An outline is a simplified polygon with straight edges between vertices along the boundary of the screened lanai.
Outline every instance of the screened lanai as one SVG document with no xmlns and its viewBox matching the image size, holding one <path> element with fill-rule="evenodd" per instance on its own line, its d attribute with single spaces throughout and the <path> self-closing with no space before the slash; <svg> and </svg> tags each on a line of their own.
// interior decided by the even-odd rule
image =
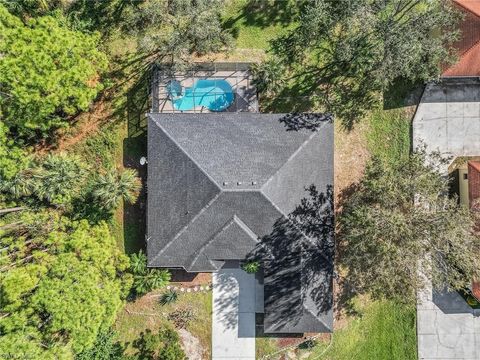
<svg viewBox="0 0 480 360">
<path fill-rule="evenodd" d="M 169 67 L 156 64 L 154 68 L 152 86 L 152 113 L 204 113 L 225 111 L 230 112 L 258 112 L 258 103 L 256 90 L 252 80 L 250 69 L 250 63 L 225 62 L 221 63 L 195 63 L 188 69 L 183 71 L 173 70 Z"/>
</svg>

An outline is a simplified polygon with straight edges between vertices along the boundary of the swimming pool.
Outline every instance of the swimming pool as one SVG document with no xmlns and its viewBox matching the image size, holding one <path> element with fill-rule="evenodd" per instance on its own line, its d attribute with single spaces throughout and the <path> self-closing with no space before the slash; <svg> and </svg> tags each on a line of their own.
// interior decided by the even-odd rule
<svg viewBox="0 0 480 360">
<path fill-rule="evenodd" d="M 178 82 L 174 81 L 171 82 L 168 87 L 168 91 L 173 103 L 175 109 L 181 111 L 192 110 L 196 107 L 203 106 L 207 108 L 211 111 L 222 111 L 228 108 L 232 103 L 234 99 L 234 94 L 231 85 L 225 80 L 201 79 L 195 82 L 192 87 L 182 88 Z"/>
</svg>

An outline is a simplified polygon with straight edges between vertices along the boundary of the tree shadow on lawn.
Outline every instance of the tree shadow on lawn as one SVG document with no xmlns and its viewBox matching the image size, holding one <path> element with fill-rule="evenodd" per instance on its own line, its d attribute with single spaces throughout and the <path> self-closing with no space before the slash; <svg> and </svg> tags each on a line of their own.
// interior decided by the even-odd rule
<svg viewBox="0 0 480 360">
<path fill-rule="evenodd" d="M 230 30 L 233 36 L 236 38 L 238 37 L 239 29 L 242 26 L 241 21 L 247 26 L 255 26 L 263 29 L 275 25 L 281 25 L 285 27 L 292 23 L 295 19 L 297 14 L 295 2 L 288 0 L 275 0 L 271 1 L 265 0 L 249 0 L 242 8 L 238 15 L 226 19 L 224 23 L 224 29 Z"/>
<path fill-rule="evenodd" d="M 393 84 L 383 92 L 383 109 L 386 110 L 399 108 L 409 106 L 414 106 L 418 105 L 421 99 L 422 93 L 423 95 L 424 84 L 419 82 L 412 82 L 406 79 L 400 78 L 395 80 Z"/>
<path fill-rule="evenodd" d="M 354 305 L 353 300 L 356 296 L 356 285 L 345 276 L 338 276 L 337 280 L 337 287 L 335 297 L 335 304 L 336 314 L 340 315 L 342 311 L 349 316 L 359 316 L 360 314 Z M 343 206 L 356 191 L 359 191 L 359 183 L 353 183 L 341 190 L 337 196 L 335 207 L 335 216 L 341 219 Z M 348 270 L 343 262 L 343 254 L 347 251 L 345 242 L 342 241 L 341 229 L 337 227 L 336 230 L 336 247 L 335 262 L 337 267 L 343 270 Z"/>
<path fill-rule="evenodd" d="M 79 0 L 72 2 L 72 5 L 68 9 L 67 16 L 72 19 L 74 23 L 79 23 L 91 31 L 98 31 L 104 35 L 109 33 L 114 27 L 120 24 L 124 18 L 124 11 L 130 6 L 141 4 L 142 0 L 103 0 L 99 1 L 87 0 Z"/>
<path fill-rule="evenodd" d="M 275 112 L 279 113 L 302 112 L 309 112 L 315 105 L 316 100 L 314 95 L 308 94 L 304 95 L 304 84 L 296 83 L 290 87 L 286 87 L 281 90 L 279 94 L 271 98 L 266 96 L 260 98 L 262 112 Z"/>
<path fill-rule="evenodd" d="M 124 140 L 123 145 L 123 167 L 136 169 L 142 181 L 142 188 L 138 200 L 133 204 L 125 204 L 123 216 L 124 230 L 124 242 L 125 252 L 128 254 L 141 250 L 145 250 L 146 246 L 145 242 L 146 228 L 147 166 L 140 164 L 140 158 L 147 155 L 147 145 L 146 112 L 148 112 L 150 107 L 149 95 L 150 77 L 150 72 L 146 71 L 129 89 L 126 94 L 126 113 L 128 124 L 127 136 Z"/>
</svg>

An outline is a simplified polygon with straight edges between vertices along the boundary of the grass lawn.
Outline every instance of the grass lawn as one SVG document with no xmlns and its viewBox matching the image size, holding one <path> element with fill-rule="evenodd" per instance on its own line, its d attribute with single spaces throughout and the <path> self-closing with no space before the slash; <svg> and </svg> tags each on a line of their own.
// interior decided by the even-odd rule
<svg viewBox="0 0 480 360">
<path fill-rule="evenodd" d="M 284 0 L 280 1 L 270 0 L 258 1 L 254 2 L 246 0 L 231 0 L 227 5 L 223 19 L 225 28 L 231 31 L 236 41 L 235 46 L 241 49 L 260 49 L 267 50 L 269 47 L 269 41 L 287 31 L 294 26 L 293 20 L 296 15 L 294 11 L 295 7 L 292 0 Z"/>
<path fill-rule="evenodd" d="M 379 157 L 387 163 L 394 163 L 409 156 L 410 148 L 411 148 L 410 127 L 412 116 L 411 111 L 407 108 L 398 108 L 400 109 L 385 110 L 381 109 L 373 111 L 367 120 L 369 127 L 366 134 L 367 144 L 367 148 L 371 155 Z"/>
<path fill-rule="evenodd" d="M 260 338 L 256 338 L 255 343 L 256 349 L 256 357 L 257 359 L 261 359 L 266 356 L 277 352 L 279 349 L 276 338 L 271 338 L 265 337 L 267 338 L 258 337 Z"/>
<path fill-rule="evenodd" d="M 416 310 L 415 305 L 409 305 L 397 304 L 390 301 L 370 301 L 364 298 L 356 298 L 354 302 L 354 310 L 359 313 L 342 329 L 335 332 L 331 344 L 320 343 L 312 349 L 308 359 L 348 360 L 352 359 L 359 360 L 403 360 L 407 359 L 412 360 L 417 358 L 416 343 Z"/>
<path fill-rule="evenodd" d="M 167 318 L 174 310 L 191 308 L 195 314 L 195 318 L 186 326 L 186 330 L 198 339 L 204 351 L 204 358 L 209 360 L 211 351 L 211 328 L 212 296 L 210 291 L 207 292 L 187 293 L 180 293 L 176 302 L 168 305 L 160 305 L 158 296 L 162 292 L 151 293 L 131 303 L 127 303 L 124 309 L 119 313 L 114 327 L 118 335 L 118 340 L 123 343 L 130 344 L 134 340 L 139 337 L 140 333 L 148 329 L 155 331 L 166 326 L 170 326 L 174 327 L 173 323 Z M 133 348 L 129 344 L 127 351 L 132 352 Z"/>
<path fill-rule="evenodd" d="M 331 339 L 324 337 L 314 340 L 315 347 L 306 349 L 301 345 L 294 347 L 290 346 L 291 341 L 284 342 L 282 338 L 256 338 L 256 351 L 258 360 L 268 355 L 270 359 L 279 359 L 287 353 L 299 359 L 320 360 L 407 360 L 417 359 L 416 324 L 416 310 L 415 305 L 407 305 L 395 303 L 391 301 L 372 301 L 364 297 L 356 297 L 352 304 L 352 313 L 341 328 L 335 331 Z M 287 351 L 279 352 L 283 348 Z M 273 356 L 274 352 L 279 354 Z"/>
</svg>

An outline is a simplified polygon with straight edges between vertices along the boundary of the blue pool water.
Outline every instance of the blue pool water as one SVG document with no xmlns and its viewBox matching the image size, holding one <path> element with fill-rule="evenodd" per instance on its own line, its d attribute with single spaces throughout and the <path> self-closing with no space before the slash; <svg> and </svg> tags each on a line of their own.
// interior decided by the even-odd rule
<svg viewBox="0 0 480 360">
<path fill-rule="evenodd" d="M 234 99 L 233 89 L 229 83 L 225 80 L 220 80 L 202 79 L 196 81 L 192 87 L 181 88 L 178 82 L 172 82 L 168 88 L 169 93 L 172 99 L 175 109 L 182 111 L 191 110 L 199 106 L 203 106 L 212 111 L 223 111 L 231 105 Z"/>
</svg>

